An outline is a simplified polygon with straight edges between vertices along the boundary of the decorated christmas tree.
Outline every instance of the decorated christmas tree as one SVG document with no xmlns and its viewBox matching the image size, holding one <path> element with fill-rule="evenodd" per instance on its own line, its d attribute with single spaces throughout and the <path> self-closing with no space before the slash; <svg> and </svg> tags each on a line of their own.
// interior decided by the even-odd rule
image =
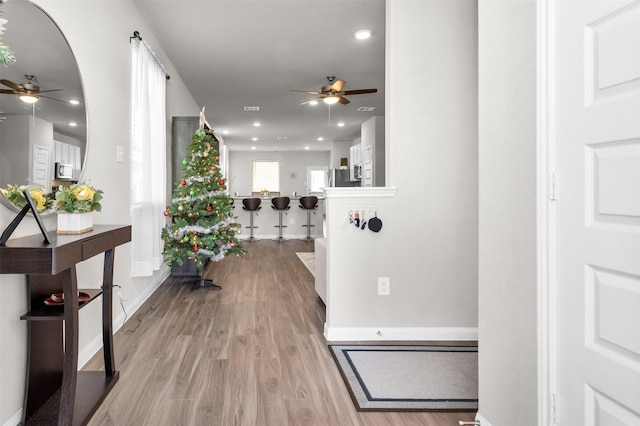
<svg viewBox="0 0 640 426">
<path fill-rule="evenodd" d="M 201 286 L 217 286 L 209 281 L 202 278 L 205 267 L 209 261 L 218 261 L 231 254 L 242 255 L 244 251 L 240 242 L 236 237 L 236 232 L 240 228 L 233 211 L 233 201 L 226 193 L 225 181 L 219 167 L 219 144 L 212 132 L 204 129 L 202 115 L 200 128 L 192 137 L 192 142 L 186 147 L 186 155 L 182 162 L 182 178 L 176 182 L 171 203 L 163 214 L 171 219 L 162 232 L 165 260 L 170 267 L 174 263 L 182 265 L 185 259 L 192 259 L 198 268 L 200 279 L 197 283 Z"/>
</svg>

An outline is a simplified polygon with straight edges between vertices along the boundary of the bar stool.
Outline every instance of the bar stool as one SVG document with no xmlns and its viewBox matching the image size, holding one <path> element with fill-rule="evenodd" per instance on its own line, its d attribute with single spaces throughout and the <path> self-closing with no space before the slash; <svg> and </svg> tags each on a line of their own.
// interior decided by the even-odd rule
<svg viewBox="0 0 640 426">
<path fill-rule="evenodd" d="M 243 206 L 243 210 L 249 211 L 250 215 L 250 226 L 245 228 L 250 228 L 250 236 L 249 241 L 252 242 L 254 241 L 253 229 L 258 227 L 253 225 L 253 220 L 255 212 L 261 209 L 261 198 L 247 198 L 242 200 Z"/>
<path fill-rule="evenodd" d="M 282 232 L 282 227 L 288 227 L 282 224 L 282 216 L 283 212 L 290 209 L 290 198 L 285 196 L 281 197 L 274 197 L 272 200 L 272 208 L 278 211 L 279 215 L 279 224 L 274 226 L 279 228 L 279 233 L 277 241 L 283 241 Z"/>
<path fill-rule="evenodd" d="M 318 198 L 315 196 L 304 196 L 299 199 L 300 205 L 298 206 L 302 209 L 306 210 L 307 216 L 307 224 L 302 226 L 307 228 L 307 232 L 306 241 L 312 241 L 310 230 L 311 226 L 316 226 L 310 223 L 310 215 L 313 210 L 314 215 L 317 208 Z"/>
</svg>

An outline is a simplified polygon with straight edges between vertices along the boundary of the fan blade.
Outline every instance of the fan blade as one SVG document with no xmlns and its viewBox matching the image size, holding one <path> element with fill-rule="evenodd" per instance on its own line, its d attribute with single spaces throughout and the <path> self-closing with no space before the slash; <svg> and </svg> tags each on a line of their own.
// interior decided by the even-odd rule
<svg viewBox="0 0 640 426">
<path fill-rule="evenodd" d="M 291 91 L 299 93 L 311 94 L 316 95 L 321 95 L 322 93 L 316 91 L 312 91 L 294 90 L 289 90 Z"/>
<path fill-rule="evenodd" d="M 362 94 L 373 93 L 377 93 L 377 89 L 362 89 L 360 90 L 351 90 L 343 92 L 344 95 L 353 95 Z"/>
<path fill-rule="evenodd" d="M 66 90 L 64 89 L 51 89 L 47 90 L 41 90 L 36 93 L 39 93 L 54 92 Z"/>
<path fill-rule="evenodd" d="M 347 99 L 341 96 L 340 95 L 338 103 L 339 102 L 341 104 L 345 105 L 350 103 L 351 102 Z"/>
<path fill-rule="evenodd" d="M 15 91 L 11 90 L 4 89 L 0 89 L 0 94 L 9 94 L 18 95 L 19 93 Z"/>
<path fill-rule="evenodd" d="M 343 87 L 344 87 L 345 82 L 342 80 L 336 80 L 331 86 L 331 90 L 335 92 L 341 92 Z"/>
<path fill-rule="evenodd" d="M 38 95 L 40 99 L 41 98 L 44 98 L 58 102 L 65 104 L 69 104 L 69 102 L 65 100 L 61 100 L 56 98 L 54 98 L 47 96 L 42 95 Z"/>
<path fill-rule="evenodd" d="M 17 91 L 21 91 L 26 89 L 21 85 L 13 82 L 9 80 L 4 79 L 0 79 L 0 83 Z"/>
</svg>

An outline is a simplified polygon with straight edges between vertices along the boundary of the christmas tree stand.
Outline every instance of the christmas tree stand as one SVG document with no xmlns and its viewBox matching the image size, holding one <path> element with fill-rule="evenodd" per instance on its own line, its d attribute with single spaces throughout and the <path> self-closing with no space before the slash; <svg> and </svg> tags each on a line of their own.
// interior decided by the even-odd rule
<svg viewBox="0 0 640 426">
<path fill-rule="evenodd" d="M 199 287 L 199 288 L 203 287 L 210 288 L 218 289 L 222 289 L 221 285 L 216 284 L 210 280 L 202 278 L 201 278 L 193 283 L 194 287 Z"/>
<path fill-rule="evenodd" d="M 208 259 L 206 260 L 202 269 L 202 273 L 201 275 L 194 261 L 190 259 L 186 259 L 192 262 L 195 268 L 195 273 L 190 276 L 198 279 L 191 283 L 194 287 L 203 288 L 207 288 L 222 289 L 222 287 L 211 280 L 204 278 L 204 274 L 207 269 L 210 265 L 211 261 Z"/>
</svg>

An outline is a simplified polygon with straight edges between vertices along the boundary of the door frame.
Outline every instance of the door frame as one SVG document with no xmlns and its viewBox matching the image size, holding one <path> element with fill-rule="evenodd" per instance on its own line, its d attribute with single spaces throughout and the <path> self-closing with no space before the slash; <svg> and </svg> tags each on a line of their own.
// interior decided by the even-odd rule
<svg viewBox="0 0 640 426">
<path fill-rule="evenodd" d="M 537 217 L 537 336 L 538 354 L 537 358 L 538 374 L 538 425 L 556 425 L 557 413 L 557 380 L 556 335 L 557 325 L 556 302 L 554 291 L 556 270 L 555 263 L 556 231 L 555 220 L 556 210 L 554 201 L 557 196 L 555 147 L 555 112 L 554 108 L 555 92 L 554 82 L 556 65 L 555 60 L 555 0 L 537 0 L 537 54 L 536 133 L 537 175 L 536 179 Z"/>
</svg>

